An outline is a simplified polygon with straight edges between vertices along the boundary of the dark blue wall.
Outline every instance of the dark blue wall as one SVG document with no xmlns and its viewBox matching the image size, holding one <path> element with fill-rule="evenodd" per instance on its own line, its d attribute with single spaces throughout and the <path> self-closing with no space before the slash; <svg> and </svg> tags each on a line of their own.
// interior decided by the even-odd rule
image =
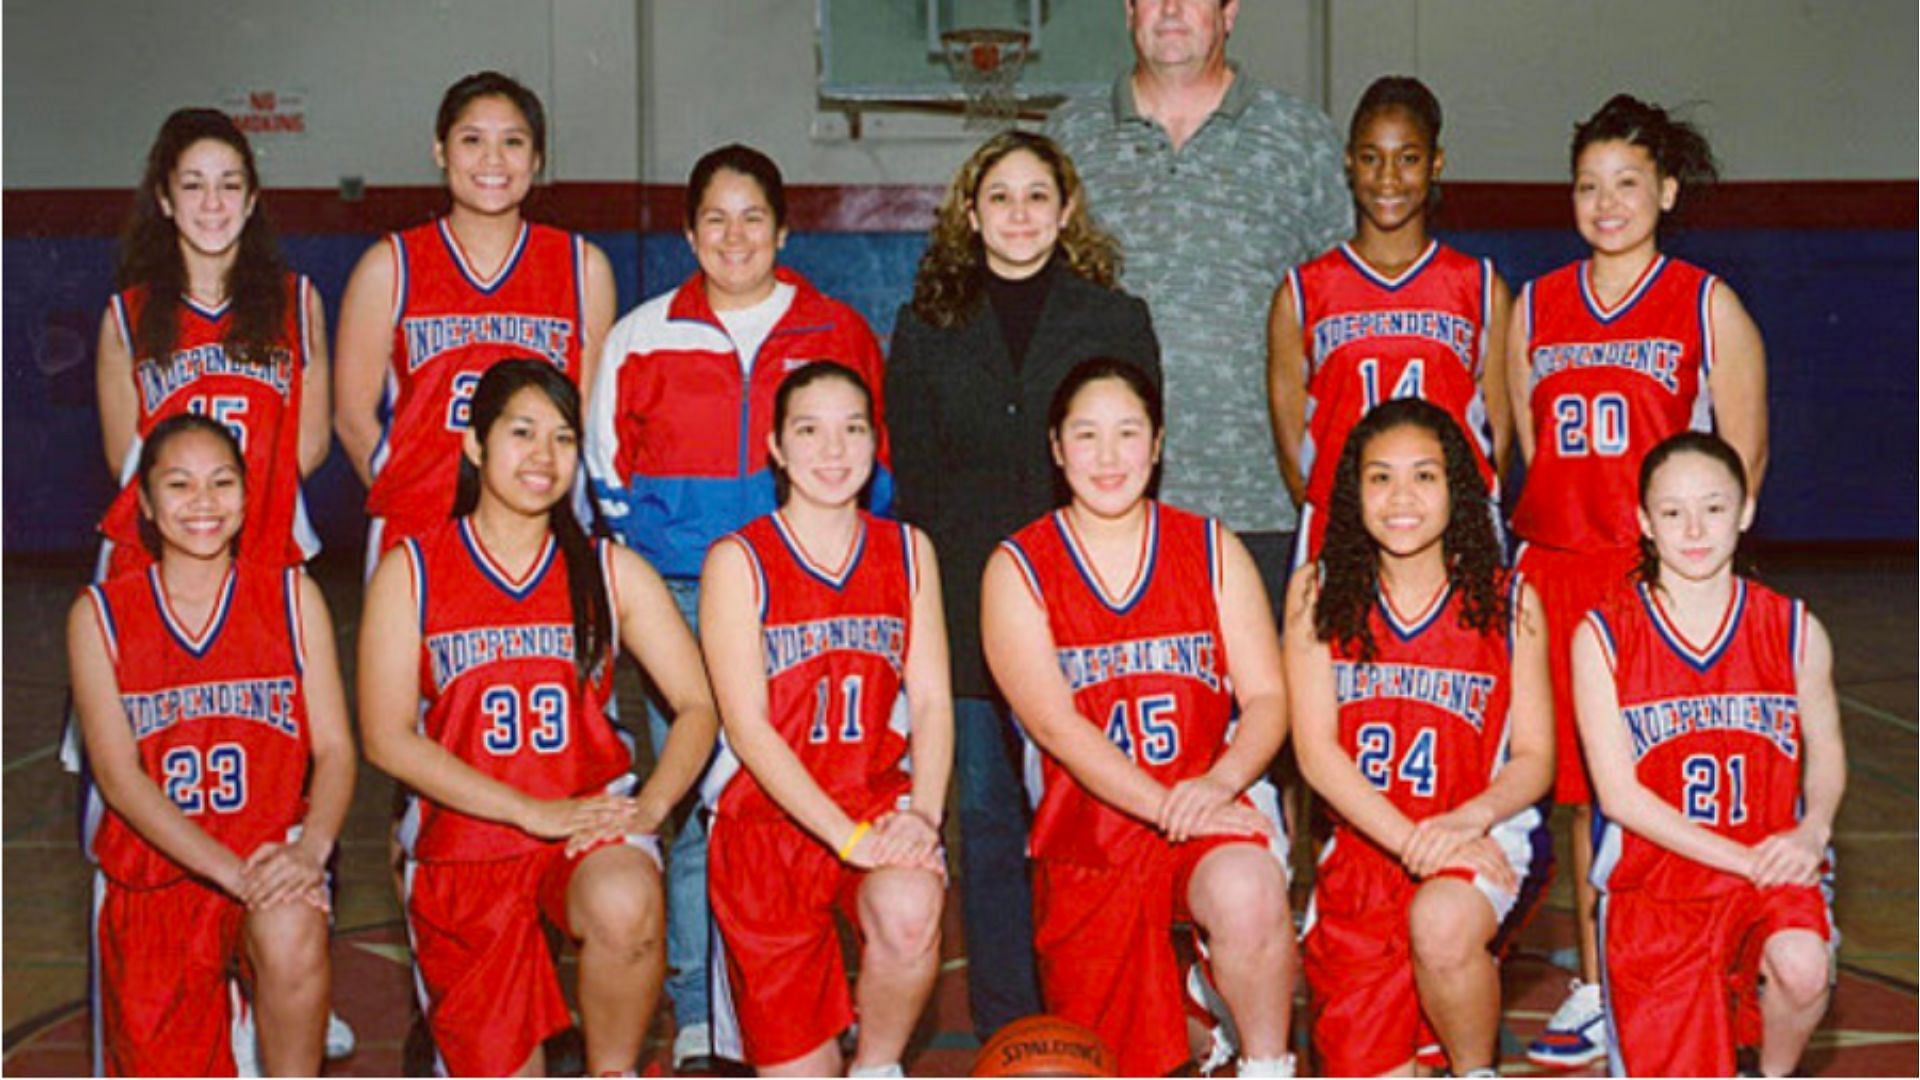
<svg viewBox="0 0 1920 1080">
<path fill-rule="evenodd" d="M 1670 241 L 1667 250 L 1716 270 L 1736 288 L 1766 335 L 1773 451 L 1756 535 L 1779 541 L 1915 540 L 1920 413 L 1916 412 L 1916 342 L 1920 340 L 1920 268 L 1912 230 L 1701 230 Z M 102 455 L 93 394 L 92 349 L 109 287 L 112 240 L 88 238 L 6 239 L 0 252 L 4 289 L 5 550 L 13 553 L 90 549 L 92 524 L 113 493 Z M 925 235 L 918 233 L 816 233 L 792 235 L 782 261 L 861 311 L 884 342 L 909 288 Z M 678 234 L 593 234 L 615 266 L 621 311 L 685 278 L 694 264 Z M 1579 238 L 1566 229 L 1457 232 L 1445 238 L 1463 250 L 1491 255 L 1513 285 L 1584 254 Z M 363 540 L 359 484 L 337 452 L 308 483 L 309 505 L 328 549 L 358 551 Z M 312 277 L 327 301 L 330 327 L 349 272 L 371 237 L 290 236 L 285 243 L 291 263 Z"/>
</svg>

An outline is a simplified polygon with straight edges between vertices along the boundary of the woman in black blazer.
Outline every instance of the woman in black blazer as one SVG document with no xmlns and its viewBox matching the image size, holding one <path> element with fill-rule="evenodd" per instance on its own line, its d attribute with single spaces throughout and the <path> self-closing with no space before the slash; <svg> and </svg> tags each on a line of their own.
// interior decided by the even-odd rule
<svg viewBox="0 0 1920 1080">
<path fill-rule="evenodd" d="M 1010 716 L 986 672 L 979 641 L 980 578 L 997 541 L 1057 505 L 1045 414 L 1056 385 L 1078 362 L 1095 356 L 1128 360 L 1160 380 L 1159 355 L 1146 304 L 1116 288 L 1120 259 L 1115 242 L 1091 223 L 1077 173 L 1068 157 L 1044 136 L 1012 130 L 989 139 L 966 162 L 946 192 L 918 269 L 913 300 L 899 313 L 887 370 L 886 401 L 899 516 L 927 530 L 939 554 L 952 660 L 970 1001 L 976 1032 L 983 1040 L 1004 1023 L 1041 1010 L 1033 971 L 1030 902 L 1025 856 L 1026 802 L 1012 763 Z"/>
</svg>

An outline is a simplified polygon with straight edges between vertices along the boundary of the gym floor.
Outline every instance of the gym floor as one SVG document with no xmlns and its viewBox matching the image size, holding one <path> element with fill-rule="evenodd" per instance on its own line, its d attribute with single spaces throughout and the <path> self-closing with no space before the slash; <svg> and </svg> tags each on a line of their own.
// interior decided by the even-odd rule
<svg viewBox="0 0 1920 1080">
<path fill-rule="evenodd" d="M 1830 1014 L 1813 1040 L 1805 1065 L 1812 1075 L 1913 1075 L 1920 1072 L 1916 934 L 1916 784 L 1920 779 L 1920 718 L 1915 556 L 1908 550 L 1763 552 L 1762 575 L 1776 589 L 1805 598 L 1832 633 L 1849 761 L 1849 788 L 1836 830 L 1840 979 Z M 88 1070 L 86 933 L 90 869 L 76 847 L 75 782 L 58 764 L 57 745 L 67 681 L 63 637 L 65 612 L 91 565 L 86 558 L 7 557 L 0 571 L 5 600 L 3 645 L 4 769 L 3 867 L 4 1071 L 7 1075 L 85 1075 Z M 410 989 L 404 931 L 384 863 L 391 784 L 365 764 L 342 841 L 334 975 L 334 1005 L 360 1035 L 356 1053 L 327 1067 L 329 1075 L 394 1075 L 402 1071 Z M 1564 871 L 1505 969 L 1504 1073 L 1535 1074 L 1520 1051 L 1560 1001 L 1568 973 L 1554 965 L 1571 939 L 1571 892 Z M 965 1009 L 965 958 L 955 892 L 950 892 L 942 977 L 910 1062 L 915 1075 L 965 1074 L 977 1047 Z M 349 675 L 359 612 L 358 563 L 333 553 L 313 568 L 330 602 Z M 664 1006 L 646 1064 L 657 1070 L 664 1062 L 670 1031 Z M 639 707 L 637 677 L 629 662 L 620 675 L 627 716 Z M 1555 819 L 1561 867 L 1568 865 L 1564 821 Z"/>
</svg>

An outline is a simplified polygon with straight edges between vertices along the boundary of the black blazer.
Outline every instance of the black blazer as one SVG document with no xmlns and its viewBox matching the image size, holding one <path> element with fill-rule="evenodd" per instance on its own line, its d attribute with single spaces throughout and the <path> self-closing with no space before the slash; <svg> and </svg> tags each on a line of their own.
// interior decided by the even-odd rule
<svg viewBox="0 0 1920 1080">
<path fill-rule="evenodd" d="M 955 696 L 988 697 L 994 693 L 979 644 L 980 585 L 986 562 L 998 542 L 1056 506 L 1053 465 L 1047 439 L 1046 413 L 1056 385 L 1083 359 L 1109 357 L 1132 361 L 1160 382 L 1159 352 L 1146 303 L 1124 292 L 1095 285 L 1054 259 L 1042 272 L 1050 275 L 1048 292 L 1021 368 L 1014 371 L 996 317 L 984 298 L 968 321 L 948 330 L 932 327 L 903 305 L 897 320 L 887 367 L 885 398 L 898 516 L 927 531 L 940 564 Z"/>
</svg>

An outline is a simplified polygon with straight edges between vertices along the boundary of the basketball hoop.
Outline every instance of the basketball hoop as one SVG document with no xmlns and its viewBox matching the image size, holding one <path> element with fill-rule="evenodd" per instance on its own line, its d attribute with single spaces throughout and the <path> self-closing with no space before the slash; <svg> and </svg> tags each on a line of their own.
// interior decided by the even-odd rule
<svg viewBox="0 0 1920 1080">
<path fill-rule="evenodd" d="M 1025 30 L 980 27 L 949 30 L 941 34 L 945 61 L 950 72 L 965 94 L 966 129 L 971 130 L 1000 130 L 1011 126 L 1017 116 L 1019 103 L 1014 91 L 1028 55 L 1029 33 Z"/>
</svg>

